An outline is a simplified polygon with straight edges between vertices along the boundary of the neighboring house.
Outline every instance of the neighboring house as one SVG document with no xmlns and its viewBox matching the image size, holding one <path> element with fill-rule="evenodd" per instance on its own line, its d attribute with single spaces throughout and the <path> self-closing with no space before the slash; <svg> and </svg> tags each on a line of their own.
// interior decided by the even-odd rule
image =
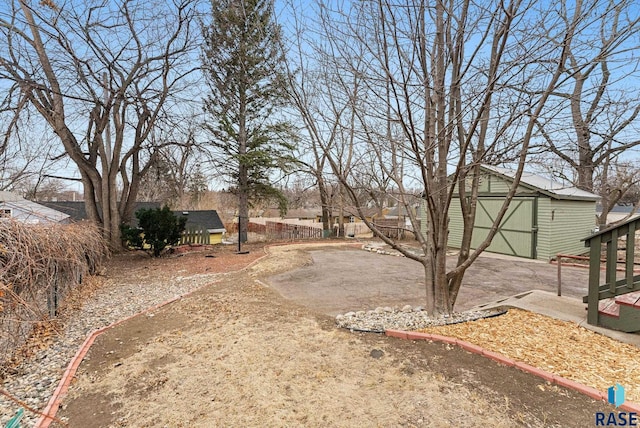
<svg viewBox="0 0 640 428">
<path fill-rule="evenodd" d="M 640 216 L 639 210 L 634 211 L 634 205 L 626 205 L 616 204 L 607 215 L 607 223 L 609 224 L 621 221 L 622 220 L 632 219 Z M 597 204 L 596 209 L 596 213 L 599 217 L 602 213 L 602 208 L 600 204 Z"/>
<path fill-rule="evenodd" d="M 571 186 L 564 185 L 534 174 L 524 173 L 516 192 L 502 221 L 499 229 L 487 251 L 527 258 L 549 260 L 559 254 L 582 254 L 586 250 L 581 240 L 591 234 L 595 227 L 595 213 L 598 196 Z M 494 220 L 503 203 L 516 171 L 492 166 L 482 166 L 482 176 L 471 247 L 475 248 L 485 239 Z M 458 248 L 462 240 L 463 224 L 457 193 L 451 203 L 448 246 Z"/>
<path fill-rule="evenodd" d="M 210 236 L 210 243 L 213 244 L 222 242 L 223 235 L 226 231 L 220 218 L 215 210 L 202 210 L 198 211 L 173 211 L 174 216 L 187 218 L 185 230 L 207 230 Z M 58 210 L 68 214 L 73 221 L 87 220 L 88 218 L 85 208 L 84 202 L 69 201 L 63 202 L 43 202 L 44 205 Z M 134 213 L 141 209 L 150 209 L 161 208 L 161 204 L 157 202 L 137 202 L 135 205 Z M 135 214 L 132 220 L 130 226 L 137 227 L 138 223 Z"/>
<path fill-rule="evenodd" d="M 53 209 L 63 212 L 69 215 L 73 221 L 77 221 L 88 220 L 88 216 L 86 210 L 84 201 L 42 201 L 41 204 Z M 161 204 L 157 202 L 137 202 L 135 205 L 134 213 L 140 209 L 161 208 Z M 137 220 L 135 213 L 130 226 L 137 227 Z"/>
<path fill-rule="evenodd" d="M 70 216 L 63 212 L 53 209 L 41 204 L 27 200 L 13 193 L 4 191 L 0 191 L 0 220 L 10 218 L 24 223 L 31 224 L 70 223 Z"/>
<path fill-rule="evenodd" d="M 413 230 L 410 218 L 409 213 L 406 206 L 402 205 L 403 206 L 397 206 L 391 209 L 384 217 L 385 219 L 390 220 L 397 219 L 397 226 L 403 228 L 407 230 Z M 416 220 L 417 220 L 419 226 L 421 221 L 419 213 L 420 209 L 420 204 L 416 204 L 416 205 L 409 208 L 414 213 L 418 213 Z"/>
<path fill-rule="evenodd" d="M 209 244 L 215 244 L 222 243 L 223 235 L 227 232 L 218 214 L 215 210 L 199 210 L 195 211 L 172 211 L 178 217 L 186 217 L 187 219 L 185 230 L 206 230 L 209 234 Z"/>
<path fill-rule="evenodd" d="M 381 210 L 375 207 L 361 207 L 362 215 L 360 214 L 355 206 L 344 207 L 343 213 L 344 215 L 344 223 L 355 223 L 362 222 L 364 217 L 367 221 L 375 223 L 375 220 L 379 218 L 384 218 L 385 214 L 390 210 L 388 208 L 384 208 Z M 338 216 L 334 215 L 334 222 L 337 223 L 338 221 Z"/>
</svg>

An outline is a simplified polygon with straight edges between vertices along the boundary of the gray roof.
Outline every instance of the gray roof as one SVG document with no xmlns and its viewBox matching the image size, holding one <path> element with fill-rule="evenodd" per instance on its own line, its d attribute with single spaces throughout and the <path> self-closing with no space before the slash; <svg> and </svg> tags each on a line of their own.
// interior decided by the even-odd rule
<svg viewBox="0 0 640 428">
<path fill-rule="evenodd" d="M 577 187 L 565 185 L 535 174 L 523 172 L 520 182 L 520 185 L 531 188 L 555 199 L 599 200 L 600 196 L 590 192 L 579 189 Z M 494 166 L 482 165 L 482 169 L 487 170 L 502 176 L 512 181 L 516 175 L 516 170 Z"/>
<path fill-rule="evenodd" d="M 197 210 L 193 211 L 172 211 L 178 217 L 187 217 L 186 228 L 202 228 L 206 229 L 212 233 L 225 231 L 224 225 L 215 210 Z M 56 202 L 41 202 L 50 207 L 69 214 L 74 221 L 79 221 L 88 219 L 83 201 L 60 201 Z M 161 204 L 157 202 L 136 202 L 134 212 L 136 212 L 140 209 L 151 209 L 160 208 Z M 135 214 L 130 225 L 137 228 L 138 223 Z"/>
<path fill-rule="evenodd" d="M 19 221 L 26 223 L 62 223 L 67 222 L 70 216 L 63 212 L 51 208 L 38 203 L 27 200 L 18 195 L 8 192 L 2 191 L 0 194 L 0 206 L 13 210 L 12 217 Z"/>
<path fill-rule="evenodd" d="M 51 208 L 68 214 L 72 220 L 77 221 L 88 220 L 88 217 L 84 201 L 42 201 L 41 204 Z M 147 209 L 160 208 L 160 203 L 154 202 L 136 202 L 134 209 L 134 213 L 140 209 Z M 132 221 L 132 226 L 137 226 L 137 219 L 134 214 Z"/>
<path fill-rule="evenodd" d="M 218 214 L 215 210 L 197 210 L 193 211 L 172 211 L 178 217 L 187 217 L 186 227 L 187 229 L 192 228 L 202 228 L 206 229 L 211 233 L 220 232 L 224 232 L 225 228 Z"/>
</svg>

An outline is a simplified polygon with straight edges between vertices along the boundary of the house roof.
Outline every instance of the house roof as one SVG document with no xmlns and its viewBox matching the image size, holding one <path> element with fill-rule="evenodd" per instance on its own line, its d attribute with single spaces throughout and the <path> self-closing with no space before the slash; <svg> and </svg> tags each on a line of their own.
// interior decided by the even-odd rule
<svg viewBox="0 0 640 428">
<path fill-rule="evenodd" d="M 27 200 L 18 195 L 8 192 L 2 191 L 0 194 L 0 206 L 14 210 L 15 212 L 12 216 L 18 220 L 27 223 L 60 223 L 68 221 L 70 216 L 63 212 L 59 211 L 38 203 Z"/>
<path fill-rule="evenodd" d="M 41 204 L 53 209 L 60 211 L 67 214 L 74 221 L 79 221 L 87 219 L 88 217 L 86 213 L 84 202 L 80 201 L 59 201 L 55 202 L 47 201 L 43 201 Z"/>
<path fill-rule="evenodd" d="M 568 186 L 535 174 L 523 172 L 520 182 L 521 186 L 526 187 L 544 194 L 555 199 L 584 200 L 590 200 L 595 201 L 601 198 L 597 195 L 573 186 Z M 511 181 L 515 178 L 516 170 L 494 166 L 482 165 L 481 168 L 494 174 Z"/>
<path fill-rule="evenodd" d="M 198 210 L 194 211 L 172 211 L 178 217 L 187 217 L 186 228 L 206 228 L 210 233 L 221 232 L 225 231 L 224 225 L 215 210 Z M 86 211 L 84 201 L 59 201 L 57 202 L 42 202 L 47 206 L 68 214 L 75 221 L 87 220 L 88 218 Z M 161 204 L 157 202 L 138 202 L 135 204 L 134 213 L 141 209 L 151 209 L 160 208 Z M 131 227 L 137 227 L 137 219 L 135 215 L 131 222 Z"/>
<path fill-rule="evenodd" d="M 391 209 L 385 216 L 385 218 L 404 217 L 408 216 L 407 206 L 403 205 L 399 205 Z M 416 210 L 413 206 L 412 206 L 412 210 L 415 214 Z"/>
<path fill-rule="evenodd" d="M 611 208 L 610 213 L 622 213 L 627 214 L 631 213 L 634 209 L 634 205 L 629 205 L 617 204 Z M 596 204 L 596 212 L 601 213 L 602 213 L 602 206 L 600 203 Z"/>
<path fill-rule="evenodd" d="M 43 201 L 41 204 L 67 214 L 75 221 L 87 220 L 88 216 L 86 210 L 84 201 Z M 134 210 L 134 213 L 140 209 L 160 208 L 161 204 L 157 202 L 136 202 Z M 137 226 L 137 218 L 133 217 L 132 222 Z"/>
<path fill-rule="evenodd" d="M 178 217 L 186 217 L 187 219 L 186 228 L 205 228 L 211 233 L 220 232 L 224 232 L 225 228 L 218 214 L 215 210 L 198 210 L 194 211 L 172 211 Z"/>
<path fill-rule="evenodd" d="M 380 217 L 380 213 L 378 207 L 361 207 L 362 214 L 366 217 Z M 344 214 L 351 215 L 360 218 L 360 215 L 356 206 L 348 206 L 344 208 Z"/>
</svg>

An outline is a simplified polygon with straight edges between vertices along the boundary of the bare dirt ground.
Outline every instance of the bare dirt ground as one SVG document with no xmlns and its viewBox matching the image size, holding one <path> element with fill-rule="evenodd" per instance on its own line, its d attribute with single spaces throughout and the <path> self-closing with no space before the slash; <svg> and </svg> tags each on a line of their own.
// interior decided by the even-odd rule
<svg viewBox="0 0 640 428">
<path fill-rule="evenodd" d="M 353 333 L 337 329 L 332 318 L 284 298 L 268 285 L 269 277 L 312 263 L 305 246 L 272 247 L 271 254 L 244 271 L 219 276 L 214 283 L 177 302 L 128 321 L 102 334 L 91 348 L 58 414 L 72 427 L 187 427 L 381 426 L 432 427 L 457 426 L 488 426 L 581 427 L 593 425 L 595 411 L 610 411 L 612 407 L 565 389 L 546 384 L 543 380 L 452 346 L 426 342 L 413 342 L 372 334 Z M 241 257 L 228 251 L 206 261 L 201 253 L 163 261 L 133 260 L 131 265 L 121 260 L 108 271 L 112 281 L 131 280 L 131 275 L 141 275 L 140 281 L 159 280 L 179 268 L 183 275 L 228 271 L 239 268 Z M 253 246 L 245 264 L 260 254 L 260 248 Z"/>
</svg>

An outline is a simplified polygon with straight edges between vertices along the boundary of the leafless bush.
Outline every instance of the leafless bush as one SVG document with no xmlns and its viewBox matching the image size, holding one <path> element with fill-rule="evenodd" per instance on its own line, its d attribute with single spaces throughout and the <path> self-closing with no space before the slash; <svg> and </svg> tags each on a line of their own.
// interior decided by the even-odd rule
<svg viewBox="0 0 640 428">
<path fill-rule="evenodd" d="M 82 283 L 83 277 L 95 273 L 108 251 L 99 231 L 94 225 L 86 223 L 67 225 L 30 225 L 4 219 L 0 223 L 0 354 L 9 357 L 13 351 L 23 344 L 28 337 L 35 323 L 56 317 L 58 303 L 62 301 L 69 290 Z"/>
</svg>

